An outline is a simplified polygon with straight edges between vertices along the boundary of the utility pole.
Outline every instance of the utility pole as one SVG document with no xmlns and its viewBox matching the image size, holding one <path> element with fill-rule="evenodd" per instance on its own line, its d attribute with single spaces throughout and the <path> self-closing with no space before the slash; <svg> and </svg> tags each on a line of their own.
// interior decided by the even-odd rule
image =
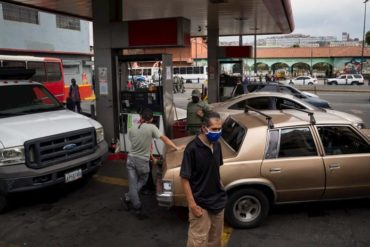
<svg viewBox="0 0 370 247">
<path fill-rule="evenodd" d="M 364 55 L 365 39 L 365 34 L 366 18 L 366 12 L 367 2 L 370 0 L 366 0 L 363 2 L 365 6 L 364 7 L 364 16 L 363 31 L 363 35 L 362 48 L 361 65 L 361 74 L 363 74 L 363 69 Z"/>
</svg>

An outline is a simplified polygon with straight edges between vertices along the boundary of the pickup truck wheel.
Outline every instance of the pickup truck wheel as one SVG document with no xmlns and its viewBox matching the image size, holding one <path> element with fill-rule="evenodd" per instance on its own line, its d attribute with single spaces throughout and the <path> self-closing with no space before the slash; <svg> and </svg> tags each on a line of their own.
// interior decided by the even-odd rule
<svg viewBox="0 0 370 247">
<path fill-rule="evenodd" d="M 228 223 L 232 226 L 238 228 L 253 228 L 259 226 L 266 218 L 268 214 L 269 210 L 269 201 L 264 193 L 260 190 L 244 188 L 235 192 L 231 194 L 228 200 L 225 211 L 225 218 Z"/>
<path fill-rule="evenodd" d="M 0 213 L 2 213 L 6 208 L 7 204 L 7 200 L 5 196 L 4 195 L 0 195 Z"/>
</svg>

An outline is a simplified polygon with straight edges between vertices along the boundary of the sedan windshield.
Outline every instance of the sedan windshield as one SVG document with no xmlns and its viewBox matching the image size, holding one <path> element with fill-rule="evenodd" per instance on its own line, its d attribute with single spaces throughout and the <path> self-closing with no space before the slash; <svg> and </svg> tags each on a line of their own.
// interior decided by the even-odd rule
<svg viewBox="0 0 370 247">
<path fill-rule="evenodd" d="M 63 107 L 56 98 L 49 93 L 43 86 L 34 84 L 28 85 L 21 84 L 19 85 L 9 85 L 0 87 L 0 117 L 4 117 L 9 116 L 40 112 L 46 111 L 63 109 Z"/>
</svg>

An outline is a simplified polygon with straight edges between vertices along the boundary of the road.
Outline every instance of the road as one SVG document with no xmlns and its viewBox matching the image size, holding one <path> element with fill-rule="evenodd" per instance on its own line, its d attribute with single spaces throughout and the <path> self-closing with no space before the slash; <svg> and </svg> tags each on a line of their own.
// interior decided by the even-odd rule
<svg viewBox="0 0 370 247">
<path fill-rule="evenodd" d="M 185 208 L 174 208 L 170 210 L 157 206 L 154 195 L 143 196 L 144 205 L 149 215 L 149 219 L 137 220 L 132 214 L 121 209 L 119 198 L 127 188 L 127 172 L 123 161 L 106 161 L 96 176 L 65 186 L 54 187 L 50 189 L 36 192 L 19 194 L 11 197 L 12 208 L 4 214 L 0 215 L 0 247 L 43 246 L 110 247 L 120 246 L 136 247 L 147 246 L 170 247 L 185 246 L 187 230 L 187 212 Z M 223 238 L 229 247 L 250 247 L 254 246 L 263 247 L 294 247 L 298 246 L 341 247 L 370 247 L 370 200 L 355 200 L 357 201 L 316 203 L 274 206 L 266 222 L 259 228 L 248 230 L 239 230 L 226 227 Z M 333 108 L 355 114 L 363 118 L 366 124 L 370 127 L 370 105 L 367 94 L 341 93 L 318 93 L 321 97 L 330 101 Z M 175 94 L 176 105 L 181 108 L 185 108 L 190 96 L 190 89 L 184 94 Z"/>
</svg>

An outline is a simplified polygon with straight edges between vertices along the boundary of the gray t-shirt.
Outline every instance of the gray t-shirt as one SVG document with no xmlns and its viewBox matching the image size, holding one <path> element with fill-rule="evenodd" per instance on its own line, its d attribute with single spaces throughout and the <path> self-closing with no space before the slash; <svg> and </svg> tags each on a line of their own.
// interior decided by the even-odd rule
<svg viewBox="0 0 370 247">
<path fill-rule="evenodd" d="M 148 159 L 149 159 L 151 150 L 151 145 L 153 138 L 159 139 L 162 135 L 162 134 L 157 127 L 153 124 L 144 123 L 142 124 L 136 125 L 129 129 L 128 133 L 128 137 L 131 143 L 131 150 L 130 155 L 141 157 Z"/>
</svg>

